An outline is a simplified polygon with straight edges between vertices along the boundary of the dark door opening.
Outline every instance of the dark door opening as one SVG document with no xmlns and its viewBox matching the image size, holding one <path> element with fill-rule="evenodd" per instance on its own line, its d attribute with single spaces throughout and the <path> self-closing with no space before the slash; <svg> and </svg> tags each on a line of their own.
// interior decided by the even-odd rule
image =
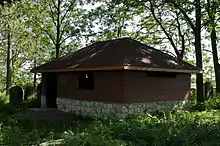
<svg viewBox="0 0 220 146">
<path fill-rule="evenodd" d="M 55 73 L 49 73 L 47 74 L 46 75 L 46 103 L 48 108 L 57 108 L 56 100 L 57 96 L 57 74 Z"/>
</svg>

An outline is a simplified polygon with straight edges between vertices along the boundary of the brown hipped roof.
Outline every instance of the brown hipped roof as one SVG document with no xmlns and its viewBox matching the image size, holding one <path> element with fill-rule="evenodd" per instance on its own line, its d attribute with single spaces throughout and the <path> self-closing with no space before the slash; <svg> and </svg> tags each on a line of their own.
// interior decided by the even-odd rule
<svg viewBox="0 0 220 146">
<path fill-rule="evenodd" d="M 134 70 L 157 71 L 175 72 L 194 73 L 201 73 L 202 71 L 201 69 L 188 63 L 160 51 L 130 38 L 120 38 L 122 39 L 109 40 L 107 41 L 97 42 L 79 50 L 42 65 L 31 70 L 33 72 L 51 72 L 74 71 L 79 71 L 100 70 Z"/>
</svg>

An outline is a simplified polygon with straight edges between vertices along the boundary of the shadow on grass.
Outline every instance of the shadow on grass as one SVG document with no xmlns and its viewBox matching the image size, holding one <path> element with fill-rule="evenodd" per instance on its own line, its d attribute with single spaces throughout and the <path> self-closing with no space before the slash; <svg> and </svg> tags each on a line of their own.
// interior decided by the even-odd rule
<svg viewBox="0 0 220 146">
<path fill-rule="evenodd" d="M 90 119 L 85 119 L 77 117 L 74 117 L 74 115 L 55 110 L 51 111 L 31 111 L 26 108 L 21 107 L 17 108 L 13 106 L 2 101 L 0 101 L 0 121 L 1 125 L 0 132 L 0 145 L 35 145 L 49 140 L 58 139 L 64 136 L 65 131 L 80 131 L 89 126 L 93 121 Z"/>
</svg>

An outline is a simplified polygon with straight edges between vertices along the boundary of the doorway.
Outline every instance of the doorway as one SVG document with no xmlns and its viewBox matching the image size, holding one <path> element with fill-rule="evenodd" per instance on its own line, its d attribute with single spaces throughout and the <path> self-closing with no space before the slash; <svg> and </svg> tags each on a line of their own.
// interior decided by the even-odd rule
<svg viewBox="0 0 220 146">
<path fill-rule="evenodd" d="M 46 104 L 48 108 L 57 108 L 56 100 L 57 96 L 57 74 L 55 73 L 47 73 L 46 76 Z"/>
</svg>

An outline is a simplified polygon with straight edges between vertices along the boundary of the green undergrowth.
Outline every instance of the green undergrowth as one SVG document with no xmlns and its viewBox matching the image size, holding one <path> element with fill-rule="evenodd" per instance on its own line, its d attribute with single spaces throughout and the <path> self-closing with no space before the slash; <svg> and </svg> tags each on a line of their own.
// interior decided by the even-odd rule
<svg viewBox="0 0 220 146">
<path fill-rule="evenodd" d="M 196 101 L 196 95 L 193 95 L 191 99 L 190 108 L 191 111 L 197 111 L 212 110 L 220 110 L 220 95 L 218 94 L 214 96 L 211 99 L 207 100 L 204 102 L 200 103 Z"/>
<path fill-rule="evenodd" d="M 109 120 L 98 121 L 93 125 L 91 127 L 87 128 L 80 132 L 72 132 L 74 131 L 66 132 L 74 138 L 69 142 L 65 144 L 68 145 L 107 145 L 130 145 L 134 146 L 139 145 L 156 145 L 160 146 L 169 145 L 167 146 L 174 145 L 172 146 L 181 145 L 218 145 L 220 141 L 220 110 L 214 110 L 210 111 L 196 112 L 181 111 L 177 111 L 172 113 L 164 113 L 159 116 L 155 116 L 149 115 L 131 118 L 126 119 L 122 120 Z"/>
<path fill-rule="evenodd" d="M 11 146 L 24 145 L 38 145 L 41 143 L 63 138 L 68 140 L 63 145 L 78 146 L 128 146 L 143 146 L 148 145 L 161 146 L 192 145 L 206 145 L 210 146 L 219 145 L 220 141 L 220 103 L 219 96 L 215 96 L 214 98 L 208 101 L 203 104 L 203 109 L 198 109 L 199 106 L 195 103 L 191 102 L 191 107 L 189 111 L 184 110 L 168 112 L 164 113 L 164 112 L 153 114 L 148 114 L 144 116 L 135 117 L 131 117 L 124 119 L 110 119 L 94 120 L 77 117 L 73 117 L 68 120 L 44 120 L 36 118 L 32 113 L 28 118 L 20 118 L 16 117 L 17 114 L 22 113 L 28 116 L 28 112 L 27 108 L 32 106 L 35 100 L 27 101 L 19 107 L 13 107 L 4 100 L 0 100 L 0 145 L 7 145 Z"/>
</svg>

